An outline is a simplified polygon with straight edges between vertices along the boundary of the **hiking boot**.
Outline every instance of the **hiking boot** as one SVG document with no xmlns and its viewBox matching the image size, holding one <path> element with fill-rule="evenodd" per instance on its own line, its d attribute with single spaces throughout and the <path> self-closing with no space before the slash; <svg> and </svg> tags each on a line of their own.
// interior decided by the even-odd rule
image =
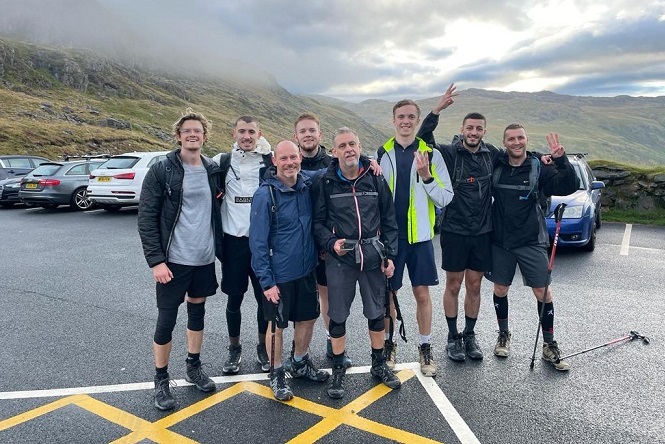
<svg viewBox="0 0 665 444">
<path fill-rule="evenodd" d="M 389 340 L 385 340 L 384 345 L 384 355 L 386 362 L 386 364 L 390 370 L 394 370 L 396 361 L 396 357 L 397 343 Z"/>
<path fill-rule="evenodd" d="M 543 344 L 542 359 L 552 364 L 554 368 L 560 371 L 566 371 L 570 370 L 570 364 L 566 361 L 561 359 L 561 353 L 559 349 L 556 340 L 551 342 Z"/>
<path fill-rule="evenodd" d="M 229 345 L 228 349 L 229 353 L 228 357 L 223 366 L 222 369 L 223 372 L 229 374 L 235 374 L 239 372 L 240 365 L 241 359 L 242 345 L 233 346 L 235 345 Z"/>
<path fill-rule="evenodd" d="M 332 346 L 330 338 L 327 339 L 326 352 L 326 356 L 329 360 L 333 358 L 333 353 Z M 344 355 L 343 361 L 344 363 L 344 367 L 348 369 L 348 368 L 352 367 L 352 360 L 350 359 L 345 350 Z"/>
<path fill-rule="evenodd" d="M 432 377 L 436 376 L 437 368 L 432 356 L 431 347 L 429 343 L 418 345 L 419 355 L 419 359 L 420 367 L 421 371 L 424 376 Z"/>
<path fill-rule="evenodd" d="M 167 373 L 166 377 L 160 378 L 162 377 L 155 376 L 154 383 L 155 386 L 154 391 L 154 406 L 160 410 L 164 411 L 169 410 L 175 408 L 175 400 L 171 393 L 170 388 L 171 381 Z"/>
<path fill-rule="evenodd" d="M 270 368 L 270 363 L 265 344 L 258 344 L 256 348 L 257 350 L 257 361 L 260 365 L 263 372 L 269 372 Z"/>
<path fill-rule="evenodd" d="M 335 399 L 341 399 L 344 395 L 344 389 L 343 385 L 346 372 L 346 368 L 343 366 L 337 366 L 333 368 L 331 382 L 327 389 L 327 393 L 329 397 Z"/>
<path fill-rule="evenodd" d="M 308 354 L 306 354 L 300 362 L 294 360 L 291 365 L 290 373 L 293 378 L 306 377 L 311 380 L 317 382 L 324 382 L 329 378 L 330 374 L 325 371 L 317 369 L 312 362 Z"/>
<path fill-rule="evenodd" d="M 290 401 L 293 397 L 293 393 L 286 380 L 285 372 L 283 368 L 279 368 L 272 371 L 270 375 L 270 385 L 273 391 L 275 398 L 280 401 Z"/>
<path fill-rule="evenodd" d="M 200 391 L 206 392 L 210 392 L 216 390 L 216 386 L 214 382 L 211 378 L 206 375 L 202 368 L 201 360 L 195 363 L 191 363 L 187 362 L 186 367 L 186 371 L 185 380 L 190 383 L 194 384 Z"/>
<path fill-rule="evenodd" d="M 479 346 L 474 332 L 465 332 L 463 335 L 463 341 L 464 345 L 465 353 L 470 359 L 479 360 L 483 360 L 483 353 Z"/>
<path fill-rule="evenodd" d="M 506 331 L 500 331 L 494 349 L 494 355 L 501 357 L 508 357 L 510 353 L 510 349 L 511 333 Z"/>
<path fill-rule="evenodd" d="M 457 361 L 465 361 L 465 355 L 463 338 L 462 334 L 458 334 L 450 339 L 449 337 L 446 348 L 448 357 L 452 360 Z"/>
<path fill-rule="evenodd" d="M 388 366 L 386 361 L 385 356 L 381 356 L 381 358 L 377 359 L 373 357 L 370 372 L 373 376 L 381 380 L 384 384 L 392 389 L 397 389 L 401 387 L 401 381 L 393 372 Z"/>
</svg>

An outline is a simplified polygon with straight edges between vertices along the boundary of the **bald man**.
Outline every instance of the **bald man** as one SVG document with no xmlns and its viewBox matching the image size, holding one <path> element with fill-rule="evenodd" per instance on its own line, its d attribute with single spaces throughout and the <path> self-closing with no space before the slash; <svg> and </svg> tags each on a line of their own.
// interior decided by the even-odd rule
<svg viewBox="0 0 665 444">
<path fill-rule="evenodd" d="M 264 181 L 254 195 L 251 207 L 251 222 L 249 230 L 249 243 L 252 256 L 251 264 L 265 295 L 263 302 L 264 316 L 270 323 L 275 322 L 274 352 L 268 347 L 271 363 L 270 384 L 276 399 L 286 402 L 294 397 L 285 377 L 285 370 L 282 364 L 282 333 L 290 321 L 294 322 L 295 351 L 290 370 L 291 377 L 304 377 L 317 382 L 325 382 L 330 374 L 315 367 L 309 356 L 308 351 L 312 336 L 314 324 L 320 313 L 315 274 L 318 254 L 312 231 L 312 204 L 310 195 L 311 175 L 300 172 L 302 156 L 299 147 L 291 141 L 281 141 L 275 148 L 272 166 L 265 172 Z"/>
</svg>

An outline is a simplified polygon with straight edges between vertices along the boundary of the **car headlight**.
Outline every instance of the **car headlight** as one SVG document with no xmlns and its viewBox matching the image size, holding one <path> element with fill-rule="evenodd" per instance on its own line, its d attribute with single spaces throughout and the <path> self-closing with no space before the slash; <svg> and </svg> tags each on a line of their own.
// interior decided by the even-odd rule
<svg viewBox="0 0 665 444">
<path fill-rule="evenodd" d="M 581 218 L 583 214 L 584 206 L 579 205 L 581 206 L 567 206 L 564 210 L 562 218 L 565 219 Z"/>
</svg>

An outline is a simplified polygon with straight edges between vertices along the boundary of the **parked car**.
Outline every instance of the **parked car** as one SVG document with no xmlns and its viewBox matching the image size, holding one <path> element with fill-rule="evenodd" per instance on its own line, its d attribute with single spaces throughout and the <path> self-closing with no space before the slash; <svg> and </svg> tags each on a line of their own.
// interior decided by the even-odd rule
<svg viewBox="0 0 665 444">
<path fill-rule="evenodd" d="M 105 158 L 88 157 L 83 160 L 58 162 L 47 162 L 40 165 L 21 179 L 19 194 L 19 198 L 23 203 L 49 208 L 55 208 L 60 205 L 70 205 L 73 209 L 84 210 L 90 208 L 92 204 L 87 195 L 88 176 L 90 172 L 105 162 Z"/>
<path fill-rule="evenodd" d="M 88 188 L 88 196 L 92 201 L 108 211 L 116 211 L 125 206 L 138 205 L 143 181 L 149 169 L 153 164 L 166 158 L 167 151 L 158 151 L 156 152 L 134 152 L 113 156 L 92 172 L 89 177 Z"/>
<path fill-rule="evenodd" d="M 601 205 L 601 189 L 605 187 L 604 182 L 596 180 L 593 172 L 587 162 L 584 154 L 569 154 L 568 157 L 576 172 L 579 180 L 579 189 L 573 194 L 566 196 L 552 196 L 550 208 L 547 217 L 547 226 L 550 238 L 554 237 L 556 227 L 553 212 L 559 203 L 567 203 L 563 215 L 558 242 L 558 246 L 567 246 L 580 247 L 588 251 L 594 251 L 596 240 L 596 230 L 602 226 Z"/>
<path fill-rule="evenodd" d="M 20 184 L 21 177 L 17 177 L 1 180 L 0 181 L 0 205 L 5 208 L 10 208 L 15 204 L 20 202 L 18 195 Z"/>
<path fill-rule="evenodd" d="M 42 163 L 49 162 L 49 159 L 37 156 L 23 155 L 0 155 L 0 180 L 16 177 L 21 177 L 25 175 Z"/>
</svg>

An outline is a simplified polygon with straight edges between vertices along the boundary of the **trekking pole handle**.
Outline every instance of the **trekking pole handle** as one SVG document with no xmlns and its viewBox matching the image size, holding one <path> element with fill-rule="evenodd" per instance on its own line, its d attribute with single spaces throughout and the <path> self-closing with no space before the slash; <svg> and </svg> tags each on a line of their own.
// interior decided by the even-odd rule
<svg viewBox="0 0 665 444">
<path fill-rule="evenodd" d="M 557 223 L 561 221 L 563 217 L 564 211 L 567 205 L 566 203 L 561 203 L 559 204 L 558 204 L 554 211 L 554 215 L 555 221 Z"/>
</svg>

